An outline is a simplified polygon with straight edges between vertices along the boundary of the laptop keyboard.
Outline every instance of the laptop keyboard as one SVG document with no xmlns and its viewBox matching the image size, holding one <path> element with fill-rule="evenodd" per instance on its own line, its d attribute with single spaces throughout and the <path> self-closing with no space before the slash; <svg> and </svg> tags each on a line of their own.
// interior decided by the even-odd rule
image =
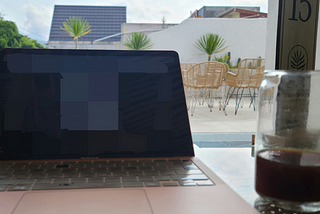
<svg viewBox="0 0 320 214">
<path fill-rule="evenodd" d="M 116 188 L 139 187 L 162 187 L 195 186 L 213 186 L 214 184 L 191 160 L 153 160 L 123 161 L 106 161 L 52 162 L 45 162 L 41 163 L 37 162 L 23 163 L 0 163 L 0 191 L 16 191 L 39 190 L 64 189 L 102 188 Z"/>
</svg>

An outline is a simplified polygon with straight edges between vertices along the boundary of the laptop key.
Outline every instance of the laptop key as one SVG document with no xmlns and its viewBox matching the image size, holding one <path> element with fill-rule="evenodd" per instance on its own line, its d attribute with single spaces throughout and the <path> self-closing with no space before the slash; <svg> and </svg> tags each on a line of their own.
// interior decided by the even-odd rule
<svg viewBox="0 0 320 214">
<path fill-rule="evenodd" d="M 97 172 L 97 176 L 101 177 L 105 177 L 109 176 L 110 177 L 111 176 L 111 172 Z"/>
<path fill-rule="evenodd" d="M 48 176 L 46 174 L 31 174 L 30 179 L 44 179 Z"/>
<path fill-rule="evenodd" d="M 108 167 L 108 170 L 111 172 L 118 171 L 122 171 L 122 167 Z"/>
<path fill-rule="evenodd" d="M 87 182 L 87 178 L 86 177 L 82 177 L 80 178 L 71 178 L 71 183 L 83 183 Z"/>
<path fill-rule="evenodd" d="M 53 179 L 37 179 L 36 183 L 38 183 L 49 184 L 53 182 Z"/>
<path fill-rule="evenodd" d="M 31 184 L 18 184 L 16 185 L 11 185 L 8 189 L 7 191 L 27 191 L 31 188 Z"/>
<path fill-rule="evenodd" d="M 85 173 L 81 172 L 81 177 L 91 177 L 95 176 L 95 172 L 89 172 Z"/>
<path fill-rule="evenodd" d="M 14 174 L 14 178 L 21 179 L 27 179 L 32 175 L 28 174 L 18 175 Z"/>
<path fill-rule="evenodd" d="M 93 168 L 93 171 L 96 172 L 107 172 L 107 168 L 105 167 L 101 167 L 103 168 Z"/>
<path fill-rule="evenodd" d="M 22 180 L 19 180 L 18 179 L 17 184 L 21 185 L 19 184 L 33 184 L 35 180 L 36 179 L 20 179 Z"/>
<path fill-rule="evenodd" d="M 147 176 L 159 176 L 160 175 L 158 171 L 153 171 L 149 170 L 151 171 L 144 171 L 144 174 Z"/>
<path fill-rule="evenodd" d="M 197 184 L 192 180 L 181 180 L 177 182 L 182 186 L 196 186 Z"/>
<path fill-rule="evenodd" d="M 68 168 L 71 166 L 68 164 L 58 164 L 58 166 L 57 164 L 55 168 L 57 169 L 60 168 L 66 169 L 64 168 Z"/>
<path fill-rule="evenodd" d="M 70 178 L 55 178 L 53 181 L 53 183 L 69 183 L 70 182 Z"/>
<path fill-rule="evenodd" d="M 88 179 L 88 183 L 100 183 L 104 182 L 104 181 L 103 177 L 91 177 L 89 178 Z"/>
<path fill-rule="evenodd" d="M 19 180 L 15 179 L 10 179 L 6 180 L 1 180 L 0 184 L 2 185 L 3 184 L 10 184 L 10 185 L 14 184 Z"/>
<path fill-rule="evenodd" d="M 105 177 L 105 182 L 114 181 L 119 181 L 120 183 L 120 177 Z"/>
<path fill-rule="evenodd" d="M 160 182 L 156 181 L 150 182 L 152 181 L 145 181 L 144 183 L 146 187 L 157 187 L 161 186 Z"/>
<path fill-rule="evenodd" d="M 158 181 L 170 181 L 171 179 L 171 177 L 169 176 L 154 176 L 155 180 Z"/>
<path fill-rule="evenodd" d="M 158 171 L 164 171 L 169 170 L 169 167 L 171 166 L 153 166 L 153 170 Z"/>
<path fill-rule="evenodd" d="M 176 175 L 176 172 L 172 170 L 159 170 L 160 175 Z"/>
<path fill-rule="evenodd" d="M 162 183 L 162 186 L 166 187 L 173 186 L 179 186 L 177 182 L 164 182 L 166 183 Z"/>
<path fill-rule="evenodd" d="M 65 174 L 64 172 L 64 177 L 70 177 L 68 178 L 73 177 L 79 177 L 79 173 L 75 172 L 66 172 Z"/>
<path fill-rule="evenodd" d="M 123 187 L 143 187 L 143 183 L 141 182 L 123 182 Z"/>
<path fill-rule="evenodd" d="M 13 175 L 0 175 L 0 180 L 10 179 Z"/>
<path fill-rule="evenodd" d="M 172 180 L 208 180 L 208 177 L 205 175 L 171 175 Z"/>
<path fill-rule="evenodd" d="M 154 181 L 153 176 L 138 176 L 139 181 Z"/>
<path fill-rule="evenodd" d="M 202 174 L 204 173 L 200 170 L 175 170 L 178 175 L 188 175 L 191 174 L 189 175 L 194 174 Z"/>
<path fill-rule="evenodd" d="M 141 176 L 145 174 L 141 171 L 128 171 L 127 173 L 131 176 Z"/>
<path fill-rule="evenodd" d="M 137 170 L 137 167 L 129 166 L 131 167 L 123 167 L 123 169 L 124 171 L 129 170 Z"/>
<path fill-rule="evenodd" d="M 113 176 L 117 177 L 121 177 L 128 176 L 128 173 L 126 172 L 113 172 Z"/>
<path fill-rule="evenodd" d="M 169 170 L 183 170 L 186 168 L 182 168 L 184 167 L 180 165 L 176 165 L 172 166 L 168 166 Z M 196 169 L 197 169 L 197 168 L 196 167 Z"/>
<path fill-rule="evenodd" d="M 122 177 L 122 181 L 125 182 L 133 182 L 138 181 L 136 177 L 132 177 L 126 176 L 128 177 Z"/>
<path fill-rule="evenodd" d="M 213 186 L 214 184 L 212 181 L 208 180 L 206 181 L 196 181 L 197 185 L 200 186 Z"/>
<path fill-rule="evenodd" d="M 29 172 L 30 174 L 35 173 L 44 173 L 45 171 L 45 169 L 30 169 Z"/>
<path fill-rule="evenodd" d="M 193 182 L 179 182 L 180 186 L 196 186 L 197 184 Z"/>
</svg>

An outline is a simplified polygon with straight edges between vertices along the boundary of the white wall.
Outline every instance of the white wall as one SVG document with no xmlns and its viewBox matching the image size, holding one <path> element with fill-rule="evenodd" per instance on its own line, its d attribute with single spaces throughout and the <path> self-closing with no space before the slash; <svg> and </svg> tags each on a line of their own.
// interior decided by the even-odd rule
<svg viewBox="0 0 320 214">
<path fill-rule="evenodd" d="M 235 64 L 238 58 L 259 57 L 265 58 L 266 30 L 267 19 L 263 18 L 259 19 L 246 19 L 210 18 L 189 18 L 181 23 L 181 24 L 162 31 L 153 33 L 149 35 L 152 39 L 154 45 L 153 49 L 162 50 L 174 50 L 178 52 L 180 57 L 180 62 L 200 62 L 207 61 L 207 55 L 199 55 L 203 53 L 194 46 L 196 40 L 206 33 L 213 33 L 222 36 L 226 41 L 226 45 L 229 46 L 223 53 L 216 54 L 216 56 L 224 55 L 228 52 L 231 52 L 231 61 Z"/>
</svg>

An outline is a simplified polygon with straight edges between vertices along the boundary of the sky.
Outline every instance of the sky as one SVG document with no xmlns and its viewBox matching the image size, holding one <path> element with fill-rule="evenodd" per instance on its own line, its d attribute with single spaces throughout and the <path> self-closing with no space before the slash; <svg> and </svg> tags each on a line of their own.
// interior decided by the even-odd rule
<svg viewBox="0 0 320 214">
<path fill-rule="evenodd" d="M 85 5 L 108 6 L 126 6 L 127 10 L 127 23 L 160 23 L 164 15 L 167 23 L 180 23 L 190 16 L 190 11 L 198 10 L 204 6 L 260 6 L 260 12 L 268 12 L 268 0 L 204 0 L 200 1 L 194 0 L 115 0 L 0 0 L 0 12 L 5 20 L 9 20 L 15 22 L 18 27 L 20 34 L 26 35 L 31 38 L 37 40 L 41 43 L 46 43 L 49 39 L 50 28 L 52 20 L 54 5 Z"/>
</svg>

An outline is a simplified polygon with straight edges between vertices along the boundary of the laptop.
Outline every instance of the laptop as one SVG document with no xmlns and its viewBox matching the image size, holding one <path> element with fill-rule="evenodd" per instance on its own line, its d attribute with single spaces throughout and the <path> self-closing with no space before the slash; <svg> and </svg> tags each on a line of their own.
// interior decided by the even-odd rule
<svg viewBox="0 0 320 214">
<path fill-rule="evenodd" d="M 137 213 L 142 214 L 153 213 L 158 214 L 167 213 L 258 213 L 198 159 L 194 155 L 193 146 L 186 105 L 178 54 L 172 51 L 129 51 L 85 50 L 31 49 L 2 49 L 0 54 L 0 205 L 2 214 L 48 214 L 65 213 L 69 214 L 92 213 Z"/>
</svg>

